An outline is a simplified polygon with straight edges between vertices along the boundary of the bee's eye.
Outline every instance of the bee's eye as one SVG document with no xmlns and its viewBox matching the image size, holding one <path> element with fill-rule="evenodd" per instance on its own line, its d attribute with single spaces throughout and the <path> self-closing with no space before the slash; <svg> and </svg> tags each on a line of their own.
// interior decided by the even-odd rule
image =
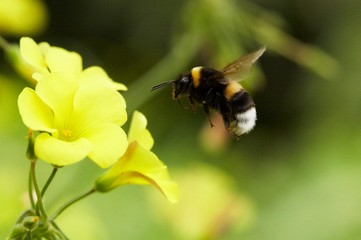
<svg viewBox="0 0 361 240">
<path fill-rule="evenodd" d="M 180 78 L 181 79 L 177 81 L 175 85 L 174 96 L 175 97 L 179 96 L 178 95 L 186 92 L 189 86 L 189 84 L 190 80 L 188 76 L 183 76 Z"/>
<path fill-rule="evenodd" d="M 180 81 L 182 85 L 184 85 L 188 83 L 189 82 L 189 78 L 186 76 L 185 76 L 180 80 L 182 81 Z"/>
<path fill-rule="evenodd" d="M 178 89 L 180 91 L 184 91 L 187 87 L 187 86 L 189 83 L 189 78 L 187 76 L 183 76 L 185 77 L 182 77 L 180 81 L 179 80 Z"/>
</svg>

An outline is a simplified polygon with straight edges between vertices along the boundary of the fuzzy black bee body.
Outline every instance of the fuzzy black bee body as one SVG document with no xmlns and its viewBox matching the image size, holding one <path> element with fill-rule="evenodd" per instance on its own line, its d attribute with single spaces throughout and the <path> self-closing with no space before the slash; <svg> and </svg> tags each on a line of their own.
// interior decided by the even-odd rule
<svg viewBox="0 0 361 240">
<path fill-rule="evenodd" d="M 234 76 L 246 73 L 254 62 L 263 54 L 266 48 L 262 48 L 257 51 L 242 57 L 219 71 L 212 68 L 202 67 L 195 67 L 189 71 L 180 75 L 176 80 L 171 81 L 154 86 L 151 90 L 155 90 L 169 84 L 173 84 L 173 99 L 179 100 L 180 96 L 187 95 L 194 111 L 197 104 L 202 104 L 205 112 L 209 117 L 209 109 L 219 111 L 223 118 L 225 127 L 235 136 L 240 136 L 252 130 L 255 125 L 256 117 L 255 103 L 251 97 L 237 81 L 235 81 Z M 211 126 L 213 125 L 210 120 Z"/>
</svg>

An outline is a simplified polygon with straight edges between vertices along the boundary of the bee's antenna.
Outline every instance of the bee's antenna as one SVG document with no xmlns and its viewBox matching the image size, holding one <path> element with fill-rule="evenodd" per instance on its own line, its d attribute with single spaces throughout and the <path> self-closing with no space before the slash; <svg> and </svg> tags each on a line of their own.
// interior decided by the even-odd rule
<svg viewBox="0 0 361 240">
<path fill-rule="evenodd" d="M 173 84 L 171 83 L 175 82 L 175 80 L 171 80 L 171 81 L 164 82 L 154 86 L 151 88 L 151 91 L 153 91 L 168 85 Z"/>
</svg>

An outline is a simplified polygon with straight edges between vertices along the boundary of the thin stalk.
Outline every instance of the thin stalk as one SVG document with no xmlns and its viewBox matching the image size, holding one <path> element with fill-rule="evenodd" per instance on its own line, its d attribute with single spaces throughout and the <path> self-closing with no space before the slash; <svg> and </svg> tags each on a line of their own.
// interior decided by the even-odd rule
<svg viewBox="0 0 361 240">
<path fill-rule="evenodd" d="M 35 202 L 33 194 L 32 176 L 32 172 L 31 167 L 29 173 L 28 185 L 28 189 L 29 197 L 32 209 L 36 210 L 35 209 Z"/>
<path fill-rule="evenodd" d="M 53 220 L 52 222 L 50 222 L 53 227 L 58 231 L 57 233 L 60 238 L 61 239 L 65 240 L 69 240 L 69 239 L 65 234 L 57 225 Z"/>
<path fill-rule="evenodd" d="M 29 216 L 33 216 L 36 214 L 31 210 L 26 210 L 22 212 L 18 218 L 16 222 L 16 224 L 18 224 L 22 222 L 25 217 Z"/>
<path fill-rule="evenodd" d="M 97 191 L 93 188 L 87 192 L 79 196 L 72 199 L 66 203 L 55 212 L 50 218 L 51 221 L 54 221 L 62 212 L 75 203 Z"/>
<path fill-rule="evenodd" d="M 43 188 L 41 192 L 41 196 L 44 196 L 45 193 L 48 188 L 48 187 L 52 181 L 56 174 L 58 169 L 57 167 L 54 167 L 51 174 L 48 179 Z"/>
<path fill-rule="evenodd" d="M 47 215 L 46 213 L 43 205 L 41 193 L 39 187 L 37 183 L 36 176 L 35 167 L 36 161 L 31 161 L 31 175 L 34 188 L 35 192 L 36 192 L 37 200 L 36 214 L 42 217 L 45 223 L 47 220 Z M 41 212 L 41 216 L 40 214 Z"/>
</svg>

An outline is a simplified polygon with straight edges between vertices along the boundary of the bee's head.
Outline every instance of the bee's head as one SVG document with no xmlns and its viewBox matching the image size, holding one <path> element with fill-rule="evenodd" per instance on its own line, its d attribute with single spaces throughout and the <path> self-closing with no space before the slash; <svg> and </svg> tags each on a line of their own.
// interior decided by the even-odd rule
<svg viewBox="0 0 361 240">
<path fill-rule="evenodd" d="M 173 99 L 178 99 L 178 96 L 182 94 L 187 92 L 192 83 L 191 76 L 190 74 L 182 74 L 175 80 L 174 84 L 173 97 Z"/>
<path fill-rule="evenodd" d="M 192 78 L 190 73 L 183 73 L 185 74 L 181 74 L 177 79 L 166 82 L 161 83 L 152 87 L 151 91 L 153 91 L 163 87 L 169 85 L 173 84 L 173 99 L 178 99 L 179 95 L 183 94 L 187 92 L 192 83 Z"/>
</svg>

